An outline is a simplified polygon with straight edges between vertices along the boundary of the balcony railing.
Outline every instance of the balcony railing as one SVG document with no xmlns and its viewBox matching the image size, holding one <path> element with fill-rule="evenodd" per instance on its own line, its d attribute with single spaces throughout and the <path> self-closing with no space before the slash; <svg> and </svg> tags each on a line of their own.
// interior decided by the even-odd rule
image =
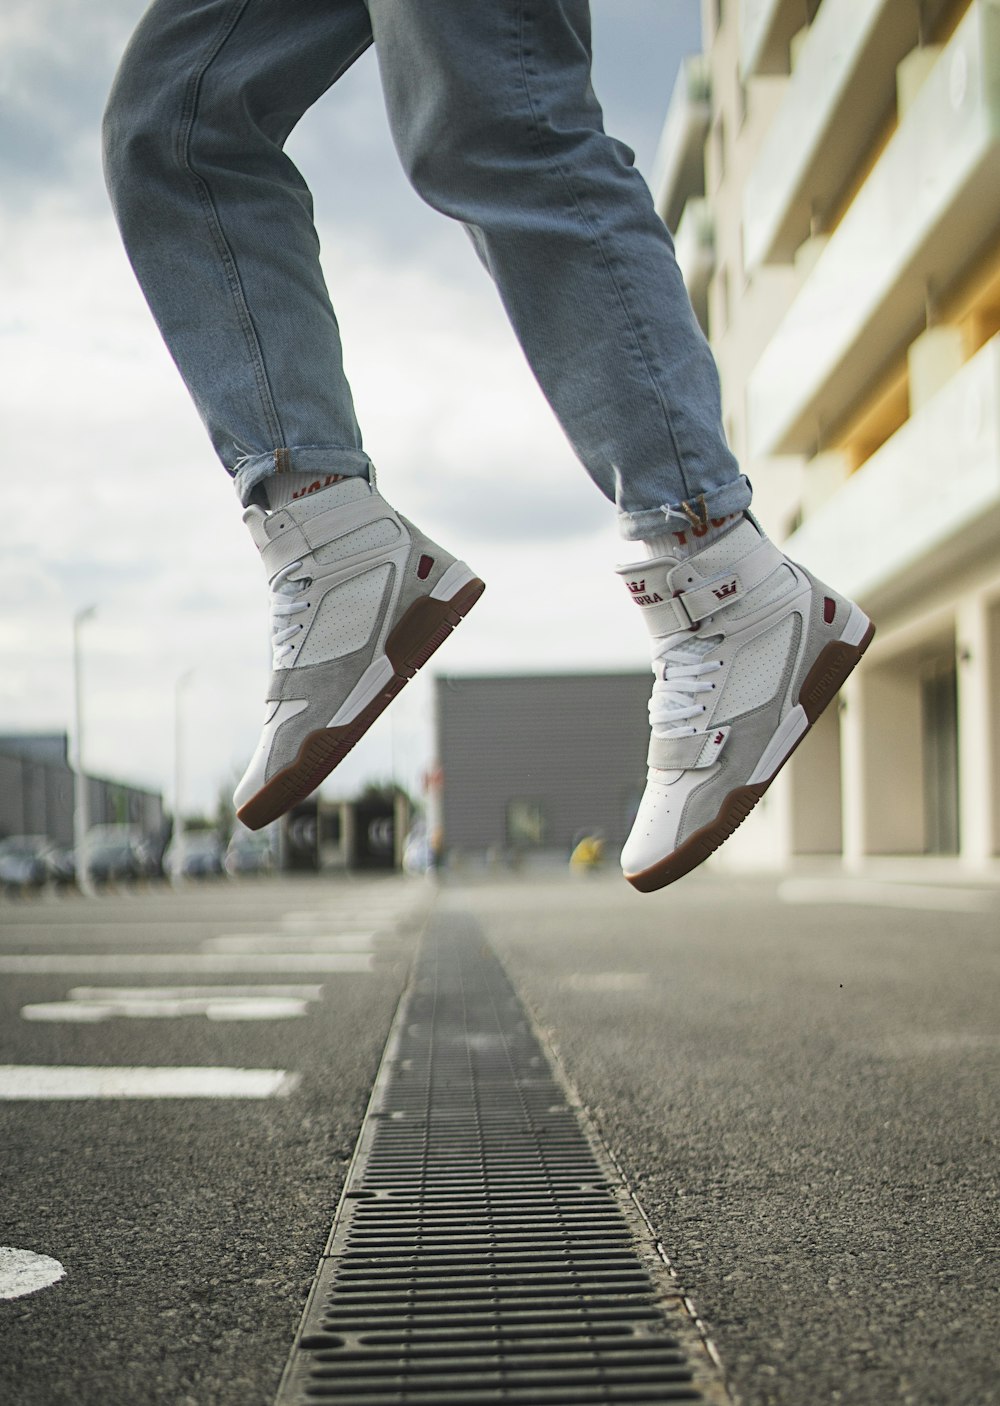
<svg viewBox="0 0 1000 1406">
<path fill-rule="evenodd" d="M 739 19 L 739 76 L 744 80 L 756 75 L 788 73 L 789 69 L 789 43 L 792 36 L 809 22 L 809 12 L 805 0 L 740 0 Z"/>
<path fill-rule="evenodd" d="M 703 198 L 694 198 L 686 203 L 674 240 L 677 261 L 699 322 L 706 333 L 708 324 L 707 307 L 708 286 L 715 268 L 715 247 L 714 222 L 708 202 Z"/>
<path fill-rule="evenodd" d="M 995 336 L 870 458 L 784 545 L 790 557 L 803 559 L 816 574 L 852 596 L 868 597 L 962 534 L 961 541 L 967 542 L 967 529 L 989 512 L 1000 513 L 1000 336 Z"/>
<path fill-rule="evenodd" d="M 711 119 L 711 93 L 708 63 L 703 55 L 693 55 L 684 59 L 679 67 L 654 165 L 652 181 L 657 209 L 670 230 L 677 228 L 684 205 L 689 197 L 704 195 L 704 146 Z"/>
<path fill-rule="evenodd" d="M 994 0 L 975 0 L 907 111 L 906 116 L 809 274 L 750 377 L 747 393 L 750 456 L 812 452 L 862 399 L 869 384 L 924 326 L 928 288 L 940 291 L 951 284 L 1000 225 L 1000 11 Z"/>
<path fill-rule="evenodd" d="M 824 0 L 798 52 L 794 71 L 745 187 L 743 209 L 745 267 L 750 270 L 764 262 L 789 262 L 818 217 L 821 229 L 850 180 L 860 152 L 868 150 L 884 120 L 896 66 L 918 42 L 917 7 L 900 6 L 897 0 Z"/>
</svg>

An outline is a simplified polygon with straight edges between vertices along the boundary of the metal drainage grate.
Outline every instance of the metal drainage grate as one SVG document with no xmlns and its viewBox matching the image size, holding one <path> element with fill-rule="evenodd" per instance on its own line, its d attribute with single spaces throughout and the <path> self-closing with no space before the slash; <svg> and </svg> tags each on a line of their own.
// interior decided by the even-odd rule
<svg viewBox="0 0 1000 1406">
<path fill-rule="evenodd" d="M 278 1396 L 277 1406 L 326 1400 L 348 1406 L 489 1406 L 584 1406 L 588 1403 L 726 1402 L 722 1381 L 614 1166 L 587 1132 L 552 1071 L 500 963 L 478 937 L 439 931 L 424 940 L 413 981 L 396 1017 L 336 1219 Z"/>
</svg>

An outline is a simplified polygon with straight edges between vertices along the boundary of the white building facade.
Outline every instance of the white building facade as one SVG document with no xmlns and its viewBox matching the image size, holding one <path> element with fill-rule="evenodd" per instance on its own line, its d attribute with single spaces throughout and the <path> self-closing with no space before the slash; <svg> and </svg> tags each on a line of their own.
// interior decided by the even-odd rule
<svg viewBox="0 0 1000 1406">
<path fill-rule="evenodd" d="M 972 869 L 988 867 L 1000 851 L 1000 0 L 703 0 L 704 54 L 687 59 L 678 76 L 654 177 L 657 206 L 674 233 L 679 261 L 720 366 L 726 431 L 755 488 L 755 511 L 784 550 L 860 602 L 878 624 L 877 638 L 847 688 L 725 851 L 726 862 L 781 864 L 799 855 L 839 855 L 851 865 L 882 855 L 952 854 Z"/>
</svg>

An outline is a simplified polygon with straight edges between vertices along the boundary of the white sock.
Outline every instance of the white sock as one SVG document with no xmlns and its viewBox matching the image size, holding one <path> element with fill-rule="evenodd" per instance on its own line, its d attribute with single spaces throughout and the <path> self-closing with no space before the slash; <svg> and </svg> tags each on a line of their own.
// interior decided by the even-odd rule
<svg viewBox="0 0 1000 1406">
<path fill-rule="evenodd" d="M 741 511 L 717 518 L 708 519 L 681 529 L 653 535 L 643 540 L 648 556 L 654 558 L 666 556 L 682 560 L 700 551 L 709 543 L 731 531 L 745 515 Z"/>
<path fill-rule="evenodd" d="M 294 471 L 270 476 L 261 483 L 267 498 L 267 506 L 271 512 L 280 509 L 292 502 L 322 491 L 344 481 L 351 476 L 327 473 L 313 474 Z"/>
</svg>

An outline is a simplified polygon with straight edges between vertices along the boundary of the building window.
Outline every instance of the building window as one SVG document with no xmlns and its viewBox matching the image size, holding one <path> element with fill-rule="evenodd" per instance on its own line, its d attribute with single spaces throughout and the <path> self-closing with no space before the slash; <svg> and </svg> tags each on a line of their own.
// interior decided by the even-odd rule
<svg viewBox="0 0 1000 1406">
<path fill-rule="evenodd" d="M 511 848 L 519 850 L 538 848 L 544 844 L 546 835 L 545 819 L 541 804 L 537 800 L 525 799 L 512 799 L 506 805 L 506 825 L 507 843 Z"/>
<path fill-rule="evenodd" d="M 714 29 L 716 33 L 720 30 L 724 19 L 725 4 L 725 0 L 713 0 L 713 7 Z"/>
</svg>

